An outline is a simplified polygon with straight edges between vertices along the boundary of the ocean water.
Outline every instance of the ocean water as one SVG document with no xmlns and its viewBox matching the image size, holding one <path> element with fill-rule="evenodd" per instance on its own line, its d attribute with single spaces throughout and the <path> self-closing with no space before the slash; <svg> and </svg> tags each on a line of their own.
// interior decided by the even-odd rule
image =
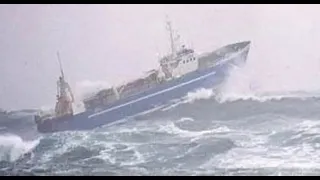
<svg viewBox="0 0 320 180">
<path fill-rule="evenodd" d="M 295 93 L 285 97 L 271 96 L 266 97 L 222 100 L 221 96 L 208 89 L 201 89 L 195 92 L 190 92 L 185 98 L 150 112 L 126 119 L 116 124 L 106 126 L 87 132 L 62 132 L 44 135 L 36 133 L 31 117 L 23 120 L 30 121 L 29 126 L 25 125 L 24 131 L 18 131 L 13 127 L 7 127 L 0 137 L 0 175 L 320 175 L 320 160 L 319 156 L 320 138 L 320 99 L 307 93 Z"/>
</svg>

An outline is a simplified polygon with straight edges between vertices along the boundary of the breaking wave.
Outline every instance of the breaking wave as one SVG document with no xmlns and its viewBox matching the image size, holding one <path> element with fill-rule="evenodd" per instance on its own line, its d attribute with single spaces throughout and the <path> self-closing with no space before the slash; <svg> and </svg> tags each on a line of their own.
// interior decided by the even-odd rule
<svg viewBox="0 0 320 180">
<path fill-rule="evenodd" d="M 20 157 L 29 152 L 35 147 L 36 147 L 39 142 L 39 140 L 30 141 L 26 141 L 22 140 L 22 138 L 16 135 L 8 134 L 6 135 L 0 135 L 0 161 L 14 162 L 15 161 L 19 159 Z"/>
</svg>

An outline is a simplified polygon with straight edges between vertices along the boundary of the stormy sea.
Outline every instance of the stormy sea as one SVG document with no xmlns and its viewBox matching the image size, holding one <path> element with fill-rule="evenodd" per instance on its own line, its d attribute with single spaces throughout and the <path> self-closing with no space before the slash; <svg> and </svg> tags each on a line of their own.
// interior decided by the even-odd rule
<svg viewBox="0 0 320 180">
<path fill-rule="evenodd" d="M 183 98 L 141 114 L 89 131 L 60 132 L 51 134 L 39 134 L 36 130 L 32 117 L 29 113 L 19 114 L 11 123 L 3 124 L 0 128 L 0 175 L 34 175 L 38 176 L 47 175 L 111 175 L 115 176 L 124 175 L 136 176 L 147 175 L 171 175 L 175 176 L 184 175 L 196 176 L 205 175 L 270 175 L 274 176 L 283 175 L 320 175 L 320 154 L 320 95 L 314 92 L 305 92 L 301 91 L 258 94 L 236 94 L 228 93 L 222 88 L 220 92 L 212 89 L 200 89 L 187 95 Z M 250 87 L 253 93 L 255 87 Z"/>
</svg>

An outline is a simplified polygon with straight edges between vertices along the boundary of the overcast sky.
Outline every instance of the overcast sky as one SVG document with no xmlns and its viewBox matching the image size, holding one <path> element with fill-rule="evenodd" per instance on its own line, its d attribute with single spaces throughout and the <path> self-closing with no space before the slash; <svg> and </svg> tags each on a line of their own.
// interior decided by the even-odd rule
<svg viewBox="0 0 320 180">
<path fill-rule="evenodd" d="M 59 75 L 59 66 L 57 62 L 56 52 L 59 51 L 63 62 L 66 77 L 76 94 L 79 94 L 84 83 L 101 81 L 110 84 L 114 84 L 139 75 L 148 70 L 157 66 L 157 53 L 163 54 L 168 51 L 169 43 L 165 28 L 165 15 L 168 14 L 174 25 L 187 45 L 192 46 L 199 53 L 210 51 L 230 43 L 246 40 L 252 40 L 252 45 L 247 65 L 244 70 L 252 77 L 249 83 L 253 81 L 266 89 L 285 85 L 296 88 L 299 81 L 299 87 L 307 88 L 312 84 L 320 88 L 320 80 L 316 78 L 320 69 L 319 57 L 320 41 L 320 5 L 314 5 L 0 5 L 0 108 L 9 109 L 32 108 L 53 104 L 55 100 L 56 82 Z"/>
</svg>

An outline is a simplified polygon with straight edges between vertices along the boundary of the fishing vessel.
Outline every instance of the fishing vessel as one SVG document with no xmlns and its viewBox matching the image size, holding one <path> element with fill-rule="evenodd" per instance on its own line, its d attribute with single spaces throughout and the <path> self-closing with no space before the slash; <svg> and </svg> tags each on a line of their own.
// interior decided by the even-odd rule
<svg viewBox="0 0 320 180">
<path fill-rule="evenodd" d="M 193 49 L 180 44 L 179 37 L 173 29 L 170 21 L 167 21 L 167 29 L 169 33 L 171 52 L 159 59 L 159 67 L 149 71 L 142 77 L 121 85 L 102 90 L 95 94 L 83 100 L 85 111 L 77 114 L 69 114 L 58 117 L 54 115 L 44 117 L 36 116 L 35 121 L 39 132 L 44 133 L 50 133 L 59 131 L 82 130 L 89 130 L 150 110 L 160 105 L 164 105 L 172 100 L 181 98 L 187 95 L 188 92 L 201 88 L 213 88 L 218 87 L 228 75 L 229 69 L 234 66 L 240 66 L 245 64 L 250 48 L 250 41 L 245 41 L 227 45 L 223 47 L 205 55 L 198 56 Z"/>
</svg>

